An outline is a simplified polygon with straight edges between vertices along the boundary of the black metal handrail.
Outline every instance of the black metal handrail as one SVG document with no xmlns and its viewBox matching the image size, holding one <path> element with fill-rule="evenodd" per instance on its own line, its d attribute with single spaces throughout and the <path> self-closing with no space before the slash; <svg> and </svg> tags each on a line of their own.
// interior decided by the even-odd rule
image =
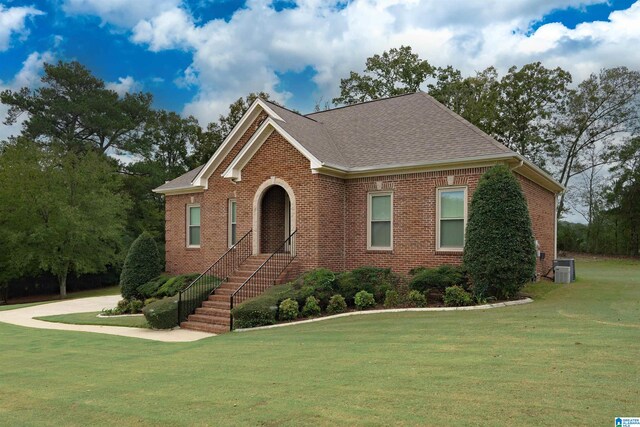
<svg viewBox="0 0 640 427">
<path fill-rule="evenodd" d="M 223 283 L 228 280 L 230 276 L 252 253 L 251 236 L 253 230 L 250 230 L 236 243 L 212 265 L 183 290 L 179 292 L 178 303 L 178 324 L 185 320 L 192 313 Z"/>
<path fill-rule="evenodd" d="M 259 295 L 269 288 L 274 285 L 280 275 L 296 257 L 296 229 L 261 265 L 230 297 L 230 309 L 233 309 L 235 302 L 239 303 L 245 300 Z M 233 329 L 233 316 L 231 313 L 231 329 Z"/>
</svg>

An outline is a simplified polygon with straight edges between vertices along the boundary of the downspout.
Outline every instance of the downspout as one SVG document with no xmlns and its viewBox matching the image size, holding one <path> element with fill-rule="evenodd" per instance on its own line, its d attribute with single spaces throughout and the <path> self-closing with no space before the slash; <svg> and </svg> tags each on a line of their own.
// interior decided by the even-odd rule
<svg viewBox="0 0 640 427">
<path fill-rule="evenodd" d="M 517 165 L 509 169 L 512 171 L 512 172 L 519 168 L 523 166 L 524 162 L 524 159 L 520 159 L 520 163 Z"/>
</svg>

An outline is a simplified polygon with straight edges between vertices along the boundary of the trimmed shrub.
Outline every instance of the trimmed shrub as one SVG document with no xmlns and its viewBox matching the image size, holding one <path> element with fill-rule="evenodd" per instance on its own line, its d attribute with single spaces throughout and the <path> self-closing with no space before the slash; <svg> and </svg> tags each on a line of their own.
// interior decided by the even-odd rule
<svg viewBox="0 0 640 427">
<path fill-rule="evenodd" d="M 150 304 L 159 300 L 160 299 L 156 298 L 152 297 L 153 298 L 149 298 L 145 299 L 144 304 L 144 306 L 146 306 Z"/>
<path fill-rule="evenodd" d="M 298 317 L 299 313 L 299 306 L 297 301 L 290 298 L 288 298 L 280 303 L 279 310 L 279 316 L 280 320 L 286 321 L 290 320 L 294 320 Z"/>
<path fill-rule="evenodd" d="M 408 302 L 411 306 L 420 308 L 422 307 L 426 307 L 427 305 L 427 299 L 425 295 L 421 292 L 417 290 L 413 290 L 411 291 L 410 291 L 407 297 Z"/>
<path fill-rule="evenodd" d="M 123 298 L 127 299 L 136 298 L 140 296 L 137 291 L 138 287 L 148 282 L 159 275 L 162 269 L 159 255 L 156 243 L 152 236 L 147 233 L 142 233 L 132 244 L 126 257 L 120 278 L 121 291 Z"/>
<path fill-rule="evenodd" d="M 365 291 L 367 290 L 362 290 L 356 294 L 354 299 L 355 305 L 359 310 L 363 310 L 369 308 L 374 307 L 376 302 L 372 293 Z"/>
<path fill-rule="evenodd" d="M 473 292 L 478 299 L 493 295 L 499 298 L 508 298 L 513 296 L 535 275 L 536 257 L 535 242 L 526 200 L 519 183 L 507 166 L 499 165 L 492 168 L 482 176 L 475 191 L 470 205 L 467 225 L 463 260 L 473 284 Z"/>
<path fill-rule="evenodd" d="M 317 316 L 321 314 L 321 308 L 318 300 L 313 296 L 309 296 L 306 300 L 306 302 L 301 312 L 303 317 L 313 317 Z"/>
<path fill-rule="evenodd" d="M 292 284 L 285 284 L 272 287 L 259 296 L 245 301 L 233 308 L 232 312 L 234 323 L 234 328 L 247 328 L 270 325 L 276 323 L 279 303 L 286 298 L 290 297 L 294 292 Z"/>
<path fill-rule="evenodd" d="M 346 311 L 347 305 L 343 296 L 339 294 L 336 294 L 331 297 L 327 306 L 327 313 L 332 314 L 337 314 Z"/>
<path fill-rule="evenodd" d="M 392 272 L 390 268 L 366 267 L 360 267 L 351 271 L 351 273 L 358 289 L 366 291 L 374 295 L 375 300 L 380 303 L 383 303 L 386 295 L 386 291 L 395 288 L 400 279 L 399 276 Z"/>
<path fill-rule="evenodd" d="M 178 299 L 175 297 L 167 297 L 161 300 L 152 303 L 143 308 L 143 313 L 150 327 L 154 329 L 170 329 L 178 325 L 177 315 L 178 311 Z"/>
<path fill-rule="evenodd" d="M 444 302 L 446 306 L 467 306 L 473 304 L 473 299 L 470 293 L 466 291 L 460 286 L 452 286 L 445 289 L 444 298 Z"/>
<path fill-rule="evenodd" d="M 117 314 L 125 314 L 129 313 L 130 304 L 130 300 L 126 299 L 121 299 L 123 300 L 119 300 L 114 311 Z"/>
<path fill-rule="evenodd" d="M 129 313 L 134 314 L 140 313 L 143 309 L 144 305 L 143 301 L 142 301 L 134 299 L 130 301 L 129 308 Z"/>
<path fill-rule="evenodd" d="M 398 307 L 400 304 L 400 298 L 398 292 L 397 292 L 393 290 L 387 290 L 384 302 L 384 307 L 387 308 L 391 308 Z"/>
<path fill-rule="evenodd" d="M 448 265 L 443 265 L 436 268 L 424 268 L 414 269 L 415 273 L 409 284 L 410 288 L 424 293 L 427 289 L 436 289 L 443 290 L 448 287 L 456 285 L 463 286 L 466 284 L 466 273 L 463 267 Z"/>
<path fill-rule="evenodd" d="M 156 298 L 161 298 L 175 295 L 193 282 L 200 274 L 188 274 L 175 276 L 165 275 L 163 274 L 142 285 L 137 288 L 137 292 L 140 297 L 145 299 L 153 297 Z"/>
<path fill-rule="evenodd" d="M 336 281 L 337 286 L 339 294 L 343 296 L 347 305 L 350 306 L 354 306 L 354 299 L 356 294 L 359 290 L 358 285 L 355 278 L 351 272 L 345 272 L 338 275 Z"/>
</svg>

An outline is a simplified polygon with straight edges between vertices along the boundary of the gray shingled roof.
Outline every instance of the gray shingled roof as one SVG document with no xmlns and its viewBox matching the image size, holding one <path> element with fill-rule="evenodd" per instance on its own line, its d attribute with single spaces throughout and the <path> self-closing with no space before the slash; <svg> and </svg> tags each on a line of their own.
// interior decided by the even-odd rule
<svg viewBox="0 0 640 427">
<path fill-rule="evenodd" d="M 153 190 L 159 192 L 166 190 L 185 188 L 189 187 L 194 178 L 195 178 L 204 166 L 205 165 L 201 165 L 194 169 L 170 181 L 169 181 Z"/>
<path fill-rule="evenodd" d="M 425 93 L 419 92 L 310 114 L 306 116 L 322 124 L 333 138 L 342 156 L 319 158 L 324 162 L 352 169 L 365 169 L 377 167 L 435 163 L 450 160 L 512 153 L 509 149 L 484 133 Z M 303 141 L 298 141 L 303 145 L 312 151 Z M 313 145 L 312 140 L 307 143 Z"/>
<path fill-rule="evenodd" d="M 354 171 L 394 166 L 425 165 L 452 160 L 487 157 L 514 153 L 425 93 L 419 92 L 303 115 L 294 112 L 269 102 L 269 107 L 284 120 L 277 123 L 319 160 L 326 165 L 347 171 Z M 160 191 L 188 187 L 203 166 L 201 166 L 155 189 Z"/>
</svg>

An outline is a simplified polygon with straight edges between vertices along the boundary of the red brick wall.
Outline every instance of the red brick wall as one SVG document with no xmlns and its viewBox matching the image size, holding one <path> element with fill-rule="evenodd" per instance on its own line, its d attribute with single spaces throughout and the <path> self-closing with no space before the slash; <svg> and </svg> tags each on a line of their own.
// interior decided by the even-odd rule
<svg viewBox="0 0 640 427">
<path fill-rule="evenodd" d="M 347 180 L 311 173 L 309 161 L 276 132 L 270 136 L 242 171 L 242 180 L 234 183 L 219 176 L 250 137 L 255 128 L 251 127 L 209 179 L 209 188 L 204 193 L 166 197 L 166 270 L 172 274 L 202 271 L 227 250 L 227 210 L 229 197 L 237 199 L 237 234 L 239 239 L 253 227 L 253 205 L 258 187 L 273 177 L 283 180 L 291 187 L 295 201 L 295 226 L 292 219 L 292 229 L 297 228 L 296 244 L 300 271 L 322 266 L 338 271 L 366 265 L 389 267 L 403 273 L 416 266 L 434 266 L 446 263 L 456 264 L 461 261 L 461 253 L 436 251 L 436 188 L 448 186 L 448 176 L 454 176 L 454 186 L 467 186 L 469 202 L 480 176 L 487 168 L 477 168 L 376 177 Z M 539 264 L 538 271 L 546 274 L 554 255 L 554 194 L 525 178 L 517 174 L 529 204 L 535 235 L 547 257 L 544 264 Z M 378 189 L 394 191 L 393 224 L 394 242 L 392 251 L 367 251 L 367 193 Z M 186 204 L 191 203 L 191 198 L 201 205 L 201 249 L 189 249 L 185 247 Z M 271 209 L 267 201 L 266 213 Z"/>
</svg>

